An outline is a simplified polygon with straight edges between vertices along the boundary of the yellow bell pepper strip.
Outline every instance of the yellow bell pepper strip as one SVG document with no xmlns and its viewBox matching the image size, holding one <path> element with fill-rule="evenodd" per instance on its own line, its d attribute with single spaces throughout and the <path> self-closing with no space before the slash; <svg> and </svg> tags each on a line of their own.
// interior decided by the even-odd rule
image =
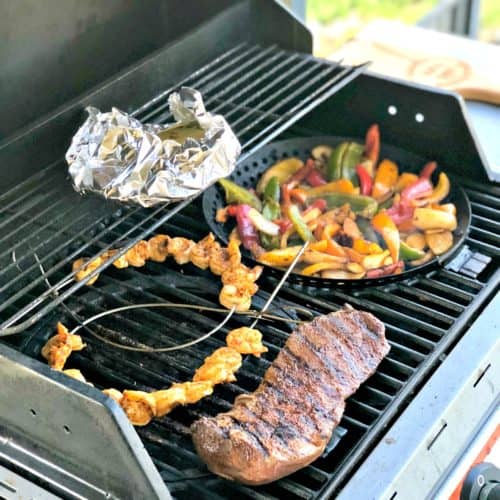
<svg viewBox="0 0 500 500">
<path fill-rule="evenodd" d="M 354 239 L 352 249 L 361 254 L 372 254 L 381 253 L 383 250 L 377 243 L 371 242 L 361 239 Z"/>
<path fill-rule="evenodd" d="M 418 206 L 422 206 L 434 203 L 438 203 L 442 200 L 447 197 L 450 191 L 450 182 L 448 177 L 443 171 L 439 175 L 438 182 L 430 196 L 417 201 Z"/>
<path fill-rule="evenodd" d="M 313 275 L 319 272 L 324 270 L 339 269 L 344 269 L 345 264 L 336 262 L 320 262 L 318 263 L 312 264 L 304 268 L 301 272 L 302 275 L 309 276 Z"/>
<path fill-rule="evenodd" d="M 327 168 L 327 180 L 331 181 L 343 178 L 351 180 L 354 185 L 357 185 L 358 181 L 355 167 L 363 160 L 364 146 L 353 142 L 345 142 L 338 145 L 333 151 L 330 157 Z"/>
<path fill-rule="evenodd" d="M 340 257 L 345 257 L 347 254 L 347 247 L 345 248 L 338 244 L 335 240 L 331 239 L 327 239 L 327 247 L 325 253 L 335 256 Z"/>
<path fill-rule="evenodd" d="M 309 208 L 305 210 L 302 214 L 302 218 L 305 223 L 308 223 L 313 221 L 318 218 L 321 214 L 321 210 L 319 208 L 315 207 L 309 207 Z"/>
<path fill-rule="evenodd" d="M 402 191 L 407 187 L 413 184 L 417 181 L 418 181 L 418 177 L 416 174 L 405 172 L 403 172 L 399 177 L 395 187 L 395 191 L 397 192 L 401 192 Z"/>
<path fill-rule="evenodd" d="M 426 230 L 440 229 L 445 230 L 454 231 L 457 226 L 457 220 L 454 214 L 440 210 L 436 210 L 429 208 L 416 208 L 413 217 L 413 224 L 417 229 Z"/>
<path fill-rule="evenodd" d="M 311 231 L 308 227 L 306 223 L 303 219 L 301 214 L 297 206 L 292 204 L 288 208 L 288 217 L 294 226 L 295 230 L 303 241 L 316 241 Z"/>
<path fill-rule="evenodd" d="M 369 270 L 378 268 L 383 266 L 384 261 L 389 255 L 389 250 L 386 250 L 381 253 L 377 254 L 372 254 L 364 256 L 364 257 L 361 263 L 364 269 Z"/>
<path fill-rule="evenodd" d="M 356 171 L 359 179 L 360 189 L 360 194 L 370 196 L 372 193 L 373 181 L 371 176 L 363 165 L 359 164 L 356 168 Z"/>
<path fill-rule="evenodd" d="M 297 158 L 291 157 L 280 161 L 267 169 L 261 177 L 256 187 L 256 192 L 261 194 L 263 193 L 271 178 L 276 177 L 280 186 L 291 178 L 294 173 L 304 166 L 303 161 Z"/>
<path fill-rule="evenodd" d="M 329 209 L 341 207 L 346 204 L 349 204 L 352 211 L 358 215 L 361 215 L 369 218 L 375 214 L 379 205 L 373 198 L 365 196 L 345 193 L 334 193 L 332 194 L 322 196 L 327 203 L 327 208 Z"/>
<path fill-rule="evenodd" d="M 227 179 L 220 179 L 218 182 L 223 188 L 225 192 L 225 196 L 227 204 L 231 204 L 233 203 L 238 204 L 247 205 L 256 209 L 260 211 L 262 210 L 262 205 L 260 200 L 255 194 L 248 190 Z"/>
<path fill-rule="evenodd" d="M 355 188 L 350 180 L 344 179 L 338 179 L 340 180 L 333 181 L 317 187 L 306 190 L 307 198 L 311 199 L 334 193 L 340 193 L 355 194 Z"/>
<path fill-rule="evenodd" d="M 414 248 L 405 243 L 406 242 L 400 241 L 400 256 L 401 260 L 406 261 L 410 261 L 420 259 L 425 255 L 425 251 L 415 248 Z"/>
<path fill-rule="evenodd" d="M 390 160 L 385 159 L 380 163 L 375 176 L 371 195 L 379 202 L 383 201 L 392 195 L 398 179 L 398 166 Z"/>
<path fill-rule="evenodd" d="M 270 221 L 274 221 L 280 218 L 281 214 L 281 208 L 279 204 L 280 194 L 280 189 L 279 182 L 277 177 L 272 177 L 265 188 L 264 193 L 264 205 L 262 210 L 262 214 L 264 218 Z M 260 235 L 261 245 L 268 250 L 280 247 L 280 240 L 279 236 L 271 236 L 262 232 Z"/>
<path fill-rule="evenodd" d="M 327 247 L 328 243 L 326 240 L 319 240 L 321 241 L 314 242 L 309 245 L 309 249 L 315 251 L 322 252 L 326 252 Z"/>
<path fill-rule="evenodd" d="M 321 235 L 321 239 L 330 239 L 334 237 L 338 232 L 340 229 L 340 225 L 336 223 L 327 223 L 324 228 Z"/>
<path fill-rule="evenodd" d="M 372 222 L 374 229 L 380 233 L 384 240 L 390 252 L 390 254 L 394 262 L 399 261 L 400 236 L 399 231 L 392 219 L 386 212 L 380 212 L 373 217 Z"/>
<path fill-rule="evenodd" d="M 374 169 L 378 161 L 380 150 L 380 133 L 379 128 L 377 124 L 372 124 L 374 125 L 370 126 L 366 134 L 365 140 L 364 157 L 371 162 Z M 373 176 L 373 171 L 367 171 Z"/>
<path fill-rule="evenodd" d="M 272 266 L 280 267 L 284 267 L 289 266 L 295 257 L 302 247 L 300 246 L 292 246 L 282 249 L 277 249 L 262 253 L 258 259 L 261 263 Z"/>
</svg>

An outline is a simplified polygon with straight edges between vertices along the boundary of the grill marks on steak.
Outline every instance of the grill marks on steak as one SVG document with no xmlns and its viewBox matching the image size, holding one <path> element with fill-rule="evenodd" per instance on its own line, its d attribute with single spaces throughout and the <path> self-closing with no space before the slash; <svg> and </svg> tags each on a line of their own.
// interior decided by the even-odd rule
<svg viewBox="0 0 500 500">
<path fill-rule="evenodd" d="M 213 472 L 227 478 L 254 485 L 267 483 L 289 474 L 309 464 L 321 455 L 342 415 L 345 407 L 345 399 L 355 392 L 361 383 L 371 375 L 389 350 L 382 323 L 371 314 L 350 308 L 317 318 L 311 322 L 300 326 L 290 335 L 285 345 L 265 374 L 262 382 L 254 393 L 237 397 L 232 410 L 212 418 L 202 418 L 192 425 L 192 435 L 197 452 Z"/>
</svg>

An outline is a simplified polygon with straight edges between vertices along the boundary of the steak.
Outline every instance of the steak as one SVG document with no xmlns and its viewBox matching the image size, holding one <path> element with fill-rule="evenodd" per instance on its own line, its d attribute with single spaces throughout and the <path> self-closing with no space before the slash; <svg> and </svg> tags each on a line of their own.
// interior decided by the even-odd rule
<svg viewBox="0 0 500 500">
<path fill-rule="evenodd" d="M 265 484 L 292 473 L 309 464 L 322 454 L 342 416 L 345 406 L 345 399 L 352 395 L 366 379 L 372 375 L 390 348 L 385 338 L 384 324 L 371 314 L 348 307 L 340 311 L 319 317 L 308 323 L 300 325 L 290 336 L 285 345 L 265 374 L 261 383 L 254 393 L 238 396 L 231 410 L 211 418 L 204 417 L 194 423 L 191 428 L 195 448 L 212 472 L 226 478 L 253 485 Z"/>
</svg>

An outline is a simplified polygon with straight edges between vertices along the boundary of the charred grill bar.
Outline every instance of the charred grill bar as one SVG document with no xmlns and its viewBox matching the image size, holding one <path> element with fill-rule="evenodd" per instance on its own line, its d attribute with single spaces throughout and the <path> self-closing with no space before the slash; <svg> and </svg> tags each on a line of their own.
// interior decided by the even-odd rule
<svg viewBox="0 0 500 500">
<path fill-rule="evenodd" d="M 2 142 L 0 150 L 0 328 L 25 322 L 23 333 L 3 338 L 0 344 L 0 368 L 10 409 L 0 415 L 0 464 L 62 496 L 123 496 L 128 490 L 151 497 L 167 495 L 166 488 L 177 497 L 231 498 L 237 495 L 250 498 L 319 498 L 340 488 L 398 415 L 489 301 L 499 284 L 498 258 L 500 245 L 499 188 L 490 182 L 456 97 L 367 75 L 339 90 L 363 69 L 349 69 L 280 48 L 309 51 L 305 32 L 296 24 L 299 40 L 268 40 L 262 33 L 250 32 L 246 41 L 226 27 L 228 21 L 268 15 L 290 27 L 290 20 L 270 2 L 237 2 L 235 6 L 205 23 L 202 30 L 185 36 L 190 48 L 174 46 L 154 54 L 122 76 L 52 115 L 47 121 Z M 359 136 L 370 122 L 379 122 L 386 142 L 437 158 L 465 189 L 472 206 L 472 225 L 464 246 L 451 263 L 407 280 L 374 287 L 323 290 L 285 286 L 273 304 L 272 313 L 297 319 L 309 319 L 300 309 L 308 308 L 313 315 L 333 312 L 348 303 L 383 320 L 391 350 L 375 373 L 347 403 L 336 446 L 312 465 L 278 482 L 254 488 L 226 481 L 208 473 L 190 441 L 189 427 L 196 419 L 229 410 L 236 395 L 252 392 L 290 334 L 292 324 L 261 323 L 268 352 L 260 359 L 246 358 L 236 383 L 218 387 L 213 396 L 196 405 L 181 408 L 135 432 L 119 409 L 97 391 L 48 369 L 39 354 L 58 320 L 69 323 L 113 307 L 141 302 L 169 301 L 211 306 L 217 303 L 218 286 L 207 271 L 151 262 L 141 269 L 106 269 L 91 289 L 74 283 L 57 288 L 67 280 L 72 260 L 82 256 L 90 257 L 113 245 L 126 247 L 153 231 L 199 239 L 207 234 L 200 201 L 148 210 L 121 206 L 90 197 L 79 198 L 70 187 L 61 157 L 88 103 L 106 108 L 116 104 L 128 111 L 127 95 L 138 119 L 162 123 L 169 119 L 164 96 L 180 85 L 191 85 L 202 92 L 208 109 L 225 115 L 245 148 L 239 165 L 245 166 L 252 153 L 275 137 L 285 138 L 332 134 Z M 88 348 L 71 356 L 69 366 L 80 369 L 98 389 L 109 387 L 150 390 L 190 378 L 203 359 L 223 344 L 227 330 L 250 323 L 237 316 L 218 334 L 206 342 L 176 353 L 148 354 L 119 351 L 83 332 Z M 220 321 L 219 315 L 179 310 L 143 310 L 106 318 L 91 328 L 101 335 L 129 345 L 170 345 L 198 337 Z M 202 64 L 183 72 L 179 56 L 193 51 L 224 25 L 224 50 L 208 54 Z M 261 308 L 274 287 L 273 279 L 264 277 L 252 304 Z M 412 109 L 392 119 L 385 110 L 396 101 L 402 111 L 411 102 Z M 425 125 L 417 125 L 408 118 L 418 111 L 426 115 Z M 47 273 L 42 277 L 35 254 Z M 167 60 L 173 61 L 169 72 L 164 67 Z M 471 171 L 477 172 L 477 181 L 470 180 Z M 450 144 L 460 144 L 460 149 L 445 148 Z M 159 63 L 165 74 L 153 70 Z M 178 75 L 174 81 L 164 75 Z"/>
</svg>

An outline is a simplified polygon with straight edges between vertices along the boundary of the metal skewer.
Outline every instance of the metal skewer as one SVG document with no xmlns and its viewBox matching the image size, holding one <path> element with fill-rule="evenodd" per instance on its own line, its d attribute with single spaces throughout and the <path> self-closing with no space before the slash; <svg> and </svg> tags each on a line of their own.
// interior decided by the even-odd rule
<svg viewBox="0 0 500 500">
<path fill-rule="evenodd" d="M 287 270 L 271 294 L 258 315 L 249 328 L 254 328 L 263 315 L 267 310 L 276 296 L 288 277 L 303 254 L 309 245 L 309 241 L 306 241 L 301 248 L 289 266 Z"/>
</svg>

